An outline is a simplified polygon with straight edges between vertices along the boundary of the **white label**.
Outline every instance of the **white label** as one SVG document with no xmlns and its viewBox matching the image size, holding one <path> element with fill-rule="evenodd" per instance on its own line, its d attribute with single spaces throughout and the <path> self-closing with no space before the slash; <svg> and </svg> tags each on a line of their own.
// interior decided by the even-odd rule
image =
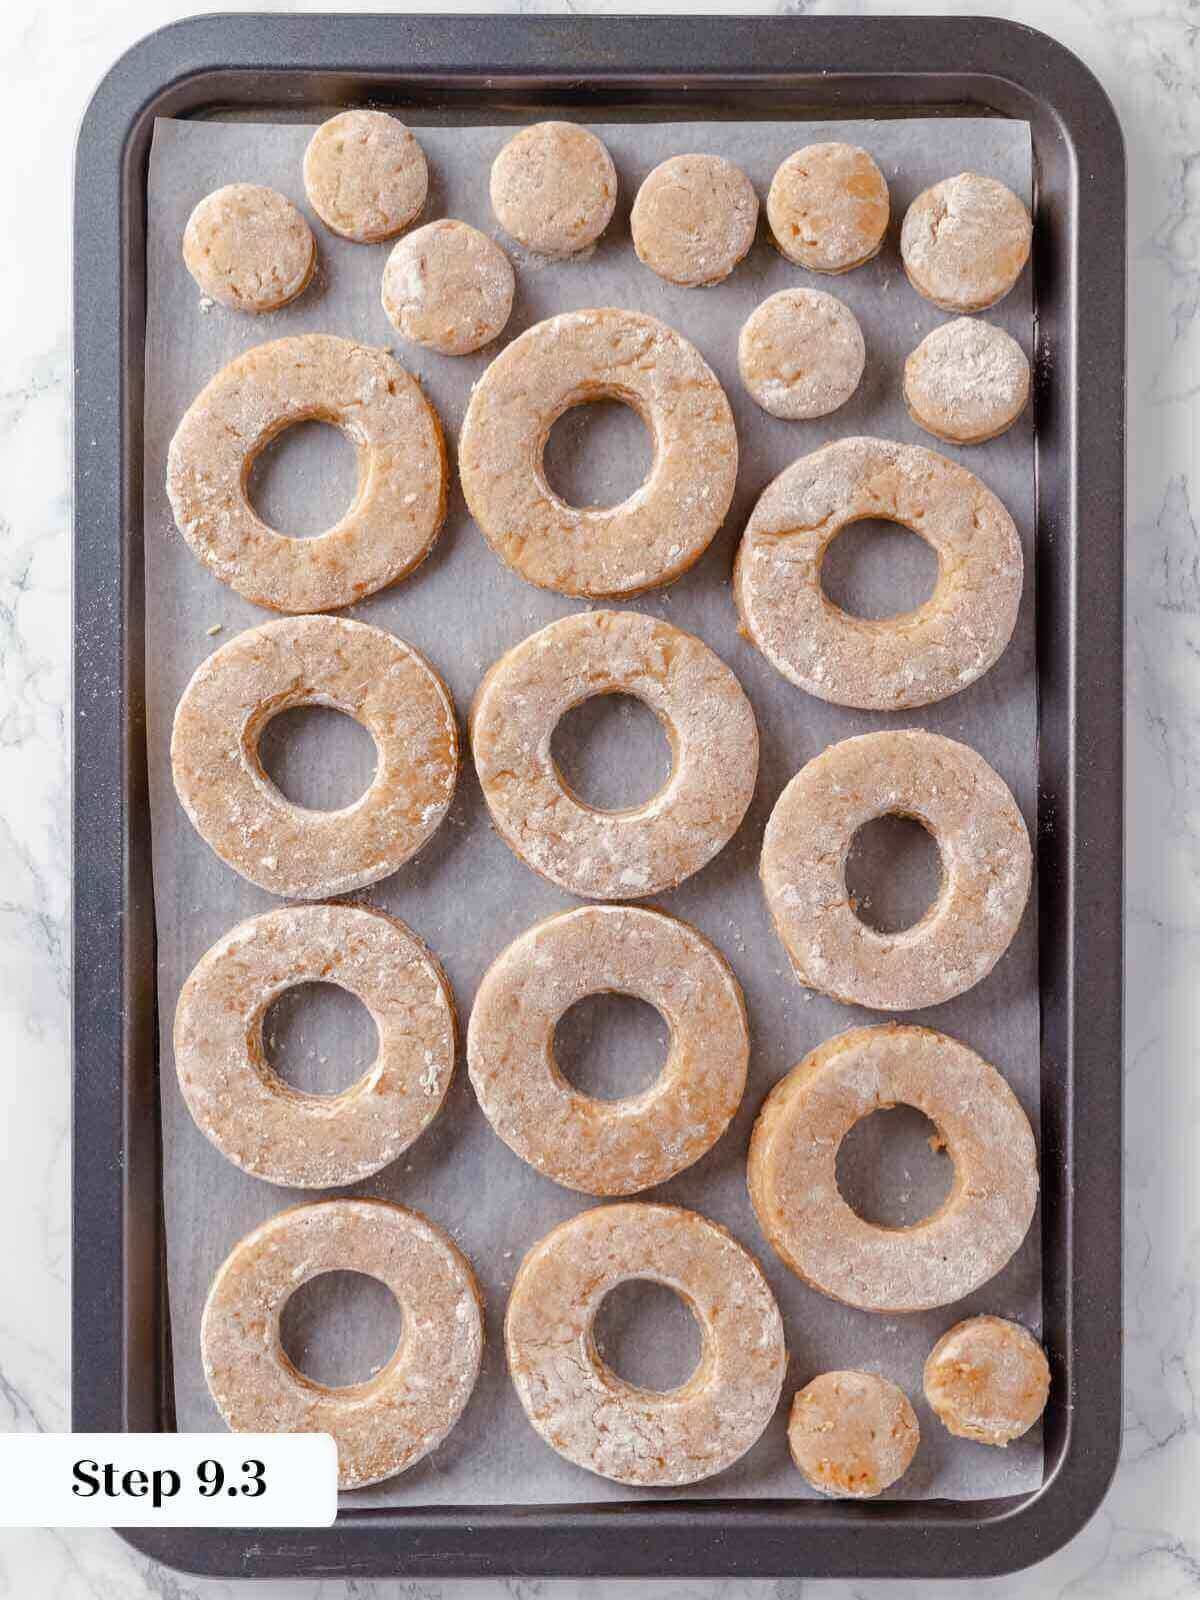
<svg viewBox="0 0 1200 1600">
<path fill-rule="evenodd" d="M 0 1434 L 0 1527 L 124 1526 L 308 1527 L 332 1525 L 337 1511 L 337 1451 L 331 1435 L 118 1433 L 110 1434 Z"/>
</svg>

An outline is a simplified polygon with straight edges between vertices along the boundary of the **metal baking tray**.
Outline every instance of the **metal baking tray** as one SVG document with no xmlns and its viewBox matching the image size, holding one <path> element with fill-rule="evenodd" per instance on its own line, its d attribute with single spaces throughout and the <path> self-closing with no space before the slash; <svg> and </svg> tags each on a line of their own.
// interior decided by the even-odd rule
<svg viewBox="0 0 1200 1600">
<path fill-rule="evenodd" d="M 1031 1494 L 969 1502 L 684 1501 L 478 1509 L 347 1509 L 327 1530 L 136 1530 L 123 1534 L 143 1554 L 203 1576 L 728 1576 L 947 1577 L 1007 1574 L 1043 1558 L 1071 1538 L 1098 1506 L 1118 1461 L 1121 1403 L 1122 770 L 1124 459 L 1125 184 L 1122 133 L 1102 88 L 1075 56 L 1041 33 L 1003 20 L 952 18 L 863 18 L 273 16 L 196 17 L 154 33 L 119 60 L 98 87 L 79 130 L 74 187 L 74 1079 L 72 1409 L 76 1431 L 171 1430 L 174 1426 L 161 1207 L 151 861 L 143 707 L 142 434 L 146 169 L 155 116 L 318 116 L 339 105 L 370 103 L 463 123 L 554 116 L 591 120 L 1004 115 L 1031 124 L 1035 169 L 1036 582 L 1039 715 L 1038 847 L 1042 1037 L 1041 1127 L 1045 1337 L 1053 1365 L 1042 1487 Z"/>
</svg>

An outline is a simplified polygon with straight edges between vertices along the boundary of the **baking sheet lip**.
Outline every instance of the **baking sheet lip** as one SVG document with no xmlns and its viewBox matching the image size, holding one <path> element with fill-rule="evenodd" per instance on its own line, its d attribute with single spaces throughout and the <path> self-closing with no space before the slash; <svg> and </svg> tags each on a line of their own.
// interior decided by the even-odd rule
<svg viewBox="0 0 1200 1600">
<path fill-rule="evenodd" d="M 144 163 L 148 123 L 170 92 L 232 66 L 280 71 L 392 77 L 398 36 L 420 26 L 450 42 L 464 74 L 486 76 L 470 21 L 517 52 L 531 82 L 544 76 L 529 60 L 612 32 L 624 18 L 286 17 L 253 15 L 190 19 L 157 33 L 125 55 L 101 85 L 84 118 L 76 158 L 75 520 L 90 536 L 76 542 L 76 708 L 87 704 L 91 725 L 76 722 L 75 857 L 75 1224 L 73 1402 L 76 1427 L 135 1426 L 131 1414 L 157 1375 L 130 1371 L 131 1301 L 140 1288 L 128 1170 L 138 1151 L 133 1123 L 146 1114 L 129 1099 L 131 1054 L 146 1025 L 110 1002 L 134 993 L 133 954 L 111 932 L 136 906 L 136 774 L 140 758 L 128 647 L 130 555 L 120 530 L 141 525 L 131 487 L 137 470 L 121 449 L 138 429 L 128 397 L 140 395 L 136 162 Z M 335 1571 L 366 1573 L 579 1572 L 579 1562 L 550 1553 L 534 1562 L 513 1536 L 527 1534 L 531 1518 L 576 1540 L 606 1529 L 617 1510 L 655 1534 L 655 1551 L 606 1544 L 585 1570 L 640 1575 L 794 1574 L 796 1521 L 805 1524 L 804 1572 L 813 1575 L 1004 1573 L 1043 1557 L 1078 1531 L 1099 1503 L 1114 1468 L 1119 1443 L 1119 1203 L 1110 1196 L 1107 1228 L 1069 1195 L 1066 1314 L 1071 1321 L 1071 1388 L 1077 1389 L 1078 1345 L 1088 1346 L 1088 1408 L 1065 1411 L 1065 1438 L 1053 1470 L 1036 1493 L 991 1503 L 913 1502 L 911 1512 L 804 1502 L 781 1512 L 755 1502 L 651 1503 L 544 1513 L 538 1507 L 436 1516 L 422 1508 L 353 1512 L 316 1543 L 339 1557 Z M 1107 96 L 1065 47 L 1019 24 L 946 18 L 637 18 L 637 41 L 624 29 L 629 81 L 650 81 L 674 69 L 647 60 L 646 38 L 695 54 L 700 37 L 709 47 L 766 50 L 782 29 L 803 29 L 810 45 L 839 36 L 855 63 L 843 65 L 848 83 L 893 75 L 900 41 L 934 61 L 967 25 L 975 46 L 971 80 L 990 76 L 1051 115 L 1077 170 L 1090 175 L 1069 211 L 1074 256 L 1069 284 L 1059 286 L 1078 323 L 1092 312 L 1087 295 L 1076 297 L 1080 276 L 1112 297 L 1124 287 L 1121 262 L 1080 261 L 1077 248 L 1080 198 L 1107 218 L 1124 215 L 1123 143 Z M 1083 1035 L 1100 1050 L 1095 1085 L 1076 1072 L 1070 1082 L 1063 1120 L 1073 1135 L 1090 1094 L 1116 1096 L 1115 1117 L 1071 1141 L 1073 1179 L 1081 1166 L 1094 1180 L 1115 1154 L 1119 1163 L 1119 990 L 1080 1025 L 1079 989 L 1099 990 L 1121 975 L 1119 763 L 1100 793 L 1080 790 L 1080 726 L 1110 739 L 1120 755 L 1120 676 L 1106 697 L 1081 693 L 1077 644 L 1069 662 L 1069 732 L 1064 751 L 1073 820 L 1082 807 L 1110 853 L 1089 885 L 1117 923 L 1115 940 L 1078 915 L 1080 841 L 1089 835 L 1076 828 L 1067 860 L 1070 982 L 1062 1014 L 1065 1059 L 1075 1064 Z M 157 1530 L 130 1536 L 147 1553 L 190 1570 L 227 1575 L 246 1574 L 249 1535 L 207 1540 L 192 1532 L 176 1542 Z M 254 46 L 256 31 L 270 30 L 270 51 L 280 54 L 280 36 L 311 46 L 312 36 L 376 34 L 367 55 L 335 68 L 294 59 L 265 69 Z M 330 1570 L 308 1533 L 254 1542 L 252 1568 L 261 1576 Z M 1114 481 L 1105 503 L 1092 487 L 1088 559 L 1120 575 L 1123 501 Z M 436 1550 L 400 1550 L 391 1541 L 369 1557 L 355 1547 L 387 1522 L 461 1536 Z M 752 1560 L 702 1524 L 784 1528 L 787 1551 Z M 1089 632 L 1093 662 L 1121 658 L 1119 585 Z M 1076 430 L 1061 468 L 1072 530 L 1077 534 L 1089 496 L 1079 493 L 1080 441 Z M 982 33 L 1007 70 L 1010 50 L 1038 42 L 1022 80 L 981 69 Z M 1099 363 L 1123 380 L 1123 325 L 1110 325 L 1096 344 Z M 180 51 L 162 50 L 164 34 L 199 36 L 207 64 L 180 64 Z M 1120 451 L 1123 418 L 1098 412 L 1088 450 L 1104 442 Z M 1099 1292 L 1101 1311 L 1086 1322 L 1074 1319 L 1073 1299 Z M 1070 373 L 1076 408 L 1085 409 L 1073 351 L 1061 366 Z M 117 664 L 99 696 L 92 666 Z M 108 332 L 96 330 L 97 310 L 117 308 Z M 853 1564 L 837 1542 L 856 1526 Z M 1090 1257 L 1087 1283 L 1079 1282 L 1078 1248 Z M 881 1542 L 915 1527 L 919 1537 L 885 1546 Z M 1015 1515 L 1024 1541 L 1019 1555 L 1009 1525 Z"/>
</svg>

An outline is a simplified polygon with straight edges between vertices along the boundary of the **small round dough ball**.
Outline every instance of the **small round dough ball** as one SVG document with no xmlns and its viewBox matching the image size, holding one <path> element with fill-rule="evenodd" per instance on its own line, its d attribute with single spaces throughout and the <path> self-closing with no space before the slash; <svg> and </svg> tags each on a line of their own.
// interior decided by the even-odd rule
<svg viewBox="0 0 1200 1600">
<path fill-rule="evenodd" d="M 511 313 L 515 288 L 515 275 L 505 252 L 484 234 L 464 222 L 446 219 L 432 222 L 408 234 L 391 250 L 382 279 L 382 304 L 391 323 L 404 338 L 446 355 L 464 355 L 478 350 L 501 334 Z"/>
<path fill-rule="evenodd" d="M 916 292 L 948 312 L 978 312 L 996 304 L 1012 289 L 1029 258 L 1033 225 L 1026 207 L 1013 192 L 997 180 L 969 171 L 935 184 L 911 202 L 901 229 L 901 257 L 909 280 Z"/>
<path fill-rule="evenodd" d="M 822 417 L 838 409 L 854 394 L 863 373 L 866 351 L 860 326 L 852 311 L 832 294 L 804 288 L 792 288 L 775 293 L 756 308 L 742 328 L 737 350 L 742 382 L 756 403 L 771 415 L 792 421 Z"/>
<path fill-rule="evenodd" d="M 641 261 L 666 280 L 688 287 L 705 286 L 724 280 L 752 246 L 757 225 L 758 199 L 750 180 L 738 167 L 717 155 L 685 154 L 664 161 L 645 178 L 634 201 L 630 221 L 634 248 Z"/>
<path fill-rule="evenodd" d="M 236 182 L 212 192 L 194 208 L 184 231 L 183 261 L 204 295 L 231 309 L 258 315 L 279 309 L 301 294 L 311 281 L 316 261 L 316 243 L 304 216 L 283 195 L 268 187 Z"/>
<path fill-rule="evenodd" d="M 380 111 L 352 110 L 338 114 L 321 125 L 313 135 L 306 150 L 303 168 L 305 188 L 311 205 L 326 226 L 346 239 L 363 243 L 375 243 L 396 236 L 419 215 L 425 204 L 428 188 L 428 169 L 425 154 L 413 133 L 395 117 Z"/>
<path fill-rule="evenodd" d="M 1049 1366 L 1043 1348 L 1022 1325 L 987 1314 L 959 1322 L 937 1341 L 924 1367 L 924 1391 L 930 1406 L 952 1434 L 1001 1448 L 1027 1432 L 1042 1415 L 1048 1398 L 1050 1378 Z"/>
<path fill-rule="evenodd" d="M 777 247 L 787 259 L 810 270 L 834 275 L 850 270 L 873 258 L 881 249 L 890 216 L 889 188 L 882 173 L 868 151 L 843 142 L 812 144 L 793 153 L 777 168 L 766 203 L 769 223 Z"/>
<path fill-rule="evenodd" d="M 962 317 L 934 329 L 908 356 L 904 370 L 904 399 L 910 415 L 918 425 L 936 437 L 956 444 L 976 444 L 993 438 L 1010 428 L 1025 408 L 1030 394 L 1030 365 L 1018 342 L 1002 329 L 971 317 Z"/>
<path fill-rule="evenodd" d="M 910 1464 L 920 1441 L 919 1424 L 908 1398 L 898 1386 L 875 1374 L 851 1370 L 821 1373 L 795 1395 L 789 1420 L 788 1439 L 793 1461 L 810 1486 L 824 1494 L 841 1498 L 868 1498 L 876 1496 L 900 1479 Z"/>
<path fill-rule="evenodd" d="M 567 258 L 591 246 L 607 227 L 615 206 L 618 187 L 616 171 L 607 149 L 596 135 L 572 122 L 548 121 L 522 129 L 498 154 L 491 168 L 490 195 L 495 216 L 508 234 L 530 250 L 550 257 Z"/>
</svg>

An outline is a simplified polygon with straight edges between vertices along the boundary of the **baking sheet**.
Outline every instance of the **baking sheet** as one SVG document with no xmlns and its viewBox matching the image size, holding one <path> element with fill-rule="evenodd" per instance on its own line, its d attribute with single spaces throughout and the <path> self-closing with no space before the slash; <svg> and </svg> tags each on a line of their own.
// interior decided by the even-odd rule
<svg viewBox="0 0 1200 1600">
<path fill-rule="evenodd" d="M 760 1259 L 782 1307 L 791 1357 L 783 1401 L 769 1429 L 741 1462 L 699 1488 L 637 1492 L 567 1464 L 530 1429 L 505 1375 L 501 1334 L 506 1292 L 523 1252 L 556 1223 L 595 1203 L 544 1180 L 496 1139 L 474 1102 L 462 1061 L 440 1117 L 399 1163 L 350 1190 L 413 1204 L 450 1231 L 473 1261 L 486 1298 L 489 1342 L 482 1378 L 462 1420 L 440 1449 L 406 1475 L 349 1497 L 354 1505 L 557 1504 L 652 1498 L 808 1496 L 786 1453 L 786 1407 L 794 1390 L 822 1369 L 858 1366 L 886 1374 L 910 1393 L 922 1424 L 921 1450 L 893 1496 L 972 1498 L 1030 1490 L 1042 1481 L 1040 1429 L 1001 1453 L 951 1438 L 923 1404 L 920 1367 L 935 1338 L 961 1316 L 988 1310 L 1041 1330 L 1039 1222 L 1003 1274 L 952 1308 L 898 1319 L 841 1308 L 794 1279 L 761 1238 L 744 1190 L 744 1158 L 751 1125 L 765 1093 L 805 1052 L 834 1032 L 881 1017 L 807 993 L 790 976 L 757 887 L 756 858 L 768 812 L 792 773 L 830 742 L 879 727 L 920 726 L 972 743 L 1007 779 L 1031 824 L 1036 814 L 1036 691 L 1032 578 L 1034 475 L 1032 419 L 973 451 L 940 447 L 975 471 L 1009 506 L 1026 544 L 1026 592 L 1012 645 L 986 677 L 947 703 L 898 716 L 828 707 L 789 685 L 737 633 L 728 583 L 733 550 L 758 493 L 788 463 L 831 438 L 867 432 L 929 445 L 904 411 L 899 384 L 904 355 L 945 316 L 908 289 L 895 242 L 905 205 L 930 182 L 967 166 L 994 175 L 1031 200 L 1029 129 L 998 118 L 877 122 L 604 125 L 600 130 L 618 168 L 622 195 L 610 230 L 586 261 L 547 264 L 510 245 L 519 280 L 509 337 L 558 310 L 615 304 L 654 313 L 693 340 L 721 378 L 734 408 L 742 453 L 737 492 L 723 531 L 698 566 L 674 587 L 629 604 L 699 634 L 734 668 L 756 707 L 763 748 L 756 797 L 740 833 L 713 864 L 657 903 L 700 927 L 729 957 L 745 989 L 754 1042 L 747 1095 L 728 1133 L 701 1162 L 645 1197 L 688 1205 L 726 1224 Z M 266 339 L 321 330 L 392 348 L 439 409 L 452 454 L 470 389 L 496 351 L 448 359 L 399 341 L 378 303 L 386 246 L 353 246 L 313 222 L 321 255 L 320 277 L 296 305 L 255 320 L 205 304 L 179 258 L 181 232 L 195 201 L 224 182 L 269 183 L 308 211 L 299 175 L 306 125 L 158 121 L 148 191 L 145 506 L 148 742 L 158 944 L 164 1182 L 178 1427 L 221 1429 L 198 1360 L 198 1316 L 212 1275 L 238 1237 L 281 1208 L 316 1195 L 274 1188 L 236 1170 L 196 1131 L 177 1091 L 169 1033 L 179 988 L 195 962 L 236 920 L 280 904 L 220 864 L 191 828 L 174 798 L 168 755 L 172 711 L 198 661 L 236 633 L 268 618 L 204 572 L 175 531 L 163 484 L 169 437 L 197 390 L 230 357 Z M 709 149 L 740 163 L 764 198 L 775 166 L 799 144 L 844 137 L 871 149 L 892 187 L 893 227 L 877 261 L 835 280 L 817 279 L 784 262 L 762 235 L 729 281 L 703 292 L 666 285 L 637 261 L 628 239 L 628 207 L 645 172 L 670 154 Z M 391 879 L 356 896 L 405 918 L 443 959 L 465 1022 L 477 982 L 493 956 L 531 923 L 575 902 L 525 868 L 493 833 L 468 760 L 450 816 L 422 853 Z M 463 717 L 482 672 L 507 647 L 580 603 L 529 588 L 490 554 L 453 485 L 446 526 L 430 559 L 404 584 L 346 613 L 392 630 L 427 653 L 447 681 Z M 776 289 L 802 283 L 833 290 L 862 323 L 869 359 L 860 391 L 834 416 L 806 424 L 772 420 L 749 401 L 736 375 L 736 334 L 752 308 Z M 1038 1129 L 1039 1028 L 1034 901 L 1015 941 L 990 978 L 967 995 L 914 1016 L 967 1042 L 1002 1069 Z M 921 1119 L 901 1108 L 861 1124 L 839 1174 L 851 1198 L 883 1222 L 915 1221 L 944 1193 L 949 1163 L 926 1150 Z M 653 791 L 666 765 L 650 716 L 615 698 L 571 714 L 557 747 L 577 786 L 596 804 L 627 804 Z M 287 1321 L 288 1348 L 314 1376 L 335 1382 L 363 1376 L 388 1356 L 396 1319 L 382 1298 L 333 1277 L 315 1284 Z M 255 476 L 256 503 L 270 521 L 309 533 L 328 525 L 353 494 L 352 452 L 334 432 L 315 425 L 287 433 Z M 269 769 L 304 804 L 342 804 L 366 787 L 373 763 L 369 739 L 345 718 L 317 709 L 280 718 L 263 741 Z M 370 1028 L 347 997 L 303 990 L 275 1009 L 269 1028 L 282 1069 L 299 1087 L 332 1090 L 352 1080 L 371 1058 Z M 640 424 L 620 406 L 578 410 L 557 426 L 547 457 L 552 482 L 570 499 L 598 504 L 628 491 L 649 459 Z M 560 1028 L 560 1055 L 584 1088 L 629 1093 L 652 1075 L 666 1038 L 631 1000 L 585 1001 Z M 609 1298 L 600 1335 L 607 1358 L 627 1376 L 653 1385 L 679 1381 L 698 1346 L 688 1315 L 669 1293 L 632 1288 Z M 839 538 L 829 556 L 829 585 L 871 615 L 905 609 L 927 593 L 932 574 L 918 540 L 895 530 Z M 490 160 L 512 129 L 423 127 L 432 180 L 427 216 L 456 215 L 496 235 L 486 193 Z M 933 881 L 929 851 L 901 827 L 885 825 L 854 866 L 885 916 L 918 910 Z M 1031 277 L 1029 272 L 988 317 L 1031 348 Z"/>
</svg>

